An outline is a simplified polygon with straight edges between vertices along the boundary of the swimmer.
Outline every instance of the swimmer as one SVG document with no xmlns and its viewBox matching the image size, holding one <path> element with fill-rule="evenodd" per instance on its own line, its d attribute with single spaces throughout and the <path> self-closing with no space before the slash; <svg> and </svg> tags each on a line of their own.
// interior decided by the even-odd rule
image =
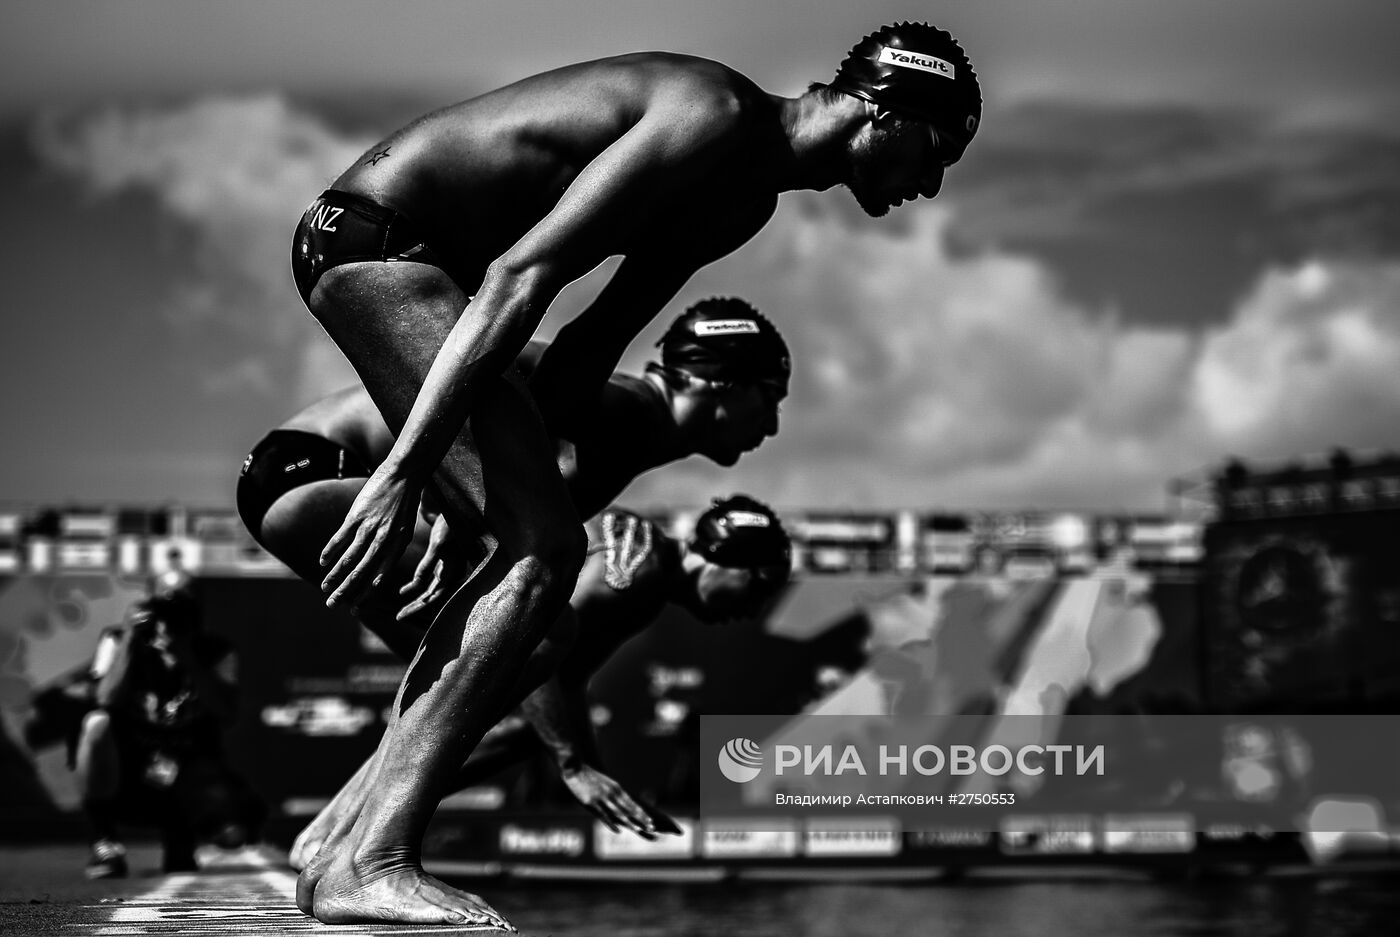
<svg viewBox="0 0 1400 937">
<path fill-rule="evenodd" d="M 684 541 L 670 536 L 652 521 L 620 508 L 609 509 L 586 524 L 590 539 L 589 555 L 571 600 L 576 622 L 576 636 L 544 683 L 532 692 L 515 713 L 492 728 L 457 777 L 454 790 L 477 784 L 503 768 L 546 750 L 551 755 L 564 783 L 579 802 L 613 830 L 626 828 L 645 838 L 681 831 L 669 817 L 644 806 L 604 770 L 594 739 L 587 696 L 588 681 L 622 644 L 651 625 L 669 601 L 686 609 L 703 623 L 718 624 L 756 616 L 787 582 L 791 568 L 791 543 L 777 516 L 766 505 L 742 494 L 714 501 L 698 518 L 692 535 Z M 293 866 L 309 857 L 340 820 L 329 807 L 299 835 L 290 856 Z"/>
<path fill-rule="evenodd" d="M 926 24 L 902 23 L 867 36 L 843 61 L 833 82 L 792 98 L 774 97 L 719 62 L 668 53 L 631 54 L 560 68 L 424 115 L 371 147 L 308 207 L 293 237 L 293 275 L 304 302 L 356 370 L 396 440 L 321 553 L 329 604 L 352 605 L 391 572 L 411 538 L 425 490 L 455 536 L 490 539 L 490 556 L 442 606 L 404 676 L 362 809 L 331 855 L 301 872 L 298 905 L 324 922 L 464 923 L 499 920 L 482 900 L 426 876 L 419 860 L 422 836 L 444 786 L 509 702 L 530 655 L 565 608 L 584 561 L 587 537 L 556 467 L 556 453 L 529 392 L 509 368 L 562 287 L 616 254 L 623 260 L 593 304 L 559 332 L 552 346 L 574 370 L 568 393 L 589 396 L 607 382 L 626 346 L 697 270 L 742 246 L 769 221 L 781 192 L 847 184 L 867 213 L 877 216 L 914 197 L 933 197 L 976 131 L 982 108 L 977 78 L 952 36 Z"/>
<path fill-rule="evenodd" d="M 652 624 L 668 602 L 683 607 L 703 623 L 718 624 L 756 617 L 787 583 L 791 570 L 791 543 L 778 518 L 767 505 L 743 494 L 715 500 L 698 518 L 692 535 L 684 541 L 670 536 L 646 518 L 620 509 L 609 510 L 589 523 L 590 555 L 571 600 L 578 631 L 572 647 L 551 675 L 519 708 L 523 719 L 505 720 L 488 733 L 459 776 L 458 787 L 475 785 L 507 765 L 521 761 L 542 750 L 549 752 L 569 792 L 614 832 L 625 827 L 649 839 L 659 832 L 682 832 L 668 816 L 642 805 L 605 771 L 595 742 L 587 694 L 589 680 L 620 647 Z"/>
<path fill-rule="evenodd" d="M 554 434 L 557 464 L 577 510 L 588 517 L 609 504 L 640 473 L 697 453 L 727 467 L 778 431 L 778 408 L 787 393 L 792 363 L 786 344 L 772 322 L 740 298 L 719 297 L 698 301 L 673 321 L 659 342 L 661 360 L 650 362 L 640 377 L 617 372 L 592 401 L 557 393 L 546 382 L 567 376 L 569 367 L 541 368 L 551 346 L 533 341 L 517 359 L 517 370 L 547 407 L 542 415 Z M 371 471 L 392 447 L 392 438 L 363 387 L 352 387 L 313 403 L 260 441 L 243 464 L 236 498 L 243 521 L 258 542 L 308 582 L 319 583 L 318 553 L 327 535 L 339 525 Z M 349 611 L 405 660 L 411 660 L 435 613 L 480 559 L 479 546 L 455 543 L 440 514 L 431 525 L 420 517 L 414 541 L 391 575 Z M 288 858 L 294 868 L 304 869 L 334 828 L 357 810 L 367 769 L 362 769 L 297 839 Z M 511 704 L 541 680 L 568 643 L 571 622 L 564 618 L 532 655 Z"/>
</svg>

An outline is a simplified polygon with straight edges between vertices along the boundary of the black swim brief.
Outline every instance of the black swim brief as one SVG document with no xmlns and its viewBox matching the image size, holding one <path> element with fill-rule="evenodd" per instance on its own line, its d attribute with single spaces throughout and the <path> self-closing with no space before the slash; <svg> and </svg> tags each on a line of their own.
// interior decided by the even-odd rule
<svg viewBox="0 0 1400 937">
<path fill-rule="evenodd" d="M 356 455 L 338 444 L 320 435 L 294 429 L 278 429 L 272 431 L 255 446 L 243 463 L 237 486 L 237 507 L 244 524 L 255 539 L 260 539 L 262 521 L 269 507 L 284 494 L 298 487 L 318 481 L 351 478 L 368 478 L 371 472 Z"/>
<path fill-rule="evenodd" d="M 430 247 L 423 231 L 402 214 L 359 195 L 328 189 L 309 205 L 295 231 L 291 261 L 293 276 L 300 295 L 307 302 L 320 276 L 333 267 L 359 261 L 409 261 L 437 266 L 452 275 L 442 254 Z"/>
</svg>

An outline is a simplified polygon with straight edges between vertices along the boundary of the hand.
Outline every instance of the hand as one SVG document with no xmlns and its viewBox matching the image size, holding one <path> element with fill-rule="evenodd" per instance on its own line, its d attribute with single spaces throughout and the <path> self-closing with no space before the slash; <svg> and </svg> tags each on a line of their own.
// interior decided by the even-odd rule
<svg viewBox="0 0 1400 937">
<path fill-rule="evenodd" d="M 646 840 L 656 839 L 657 829 L 646 810 L 617 782 L 609 776 L 587 765 L 562 771 L 562 778 L 569 789 L 582 805 L 593 813 L 615 833 L 625 826 Z"/>
<path fill-rule="evenodd" d="M 467 565 L 461 549 L 453 537 L 444 516 L 436 514 L 427 545 L 411 580 L 399 590 L 400 595 L 406 596 L 419 593 L 396 613 L 396 621 L 403 621 L 449 595 L 466 578 Z"/>
<path fill-rule="evenodd" d="M 355 500 L 343 523 L 319 556 L 322 567 L 335 563 L 322 583 L 323 592 L 329 593 L 326 605 L 333 607 L 344 602 L 358 602 L 371 587 L 380 583 L 384 575 L 401 556 L 412 536 L 422 487 L 381 467 L 369 479 Z"/>
</svg>

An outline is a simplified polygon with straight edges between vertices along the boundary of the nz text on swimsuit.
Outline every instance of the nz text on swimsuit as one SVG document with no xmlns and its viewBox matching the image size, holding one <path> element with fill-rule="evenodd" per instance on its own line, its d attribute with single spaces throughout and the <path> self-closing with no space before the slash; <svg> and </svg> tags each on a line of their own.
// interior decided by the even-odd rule
<svg viewBox="0 0 1400 937">
<path fill-rule="evenodd" d="M 322 231 L 334 233 L 338 230 L 333 224 L 343 212 L 344 208 L 321 205 L 317 208 L 312 217 L 312 227 Z"/>
</svg>

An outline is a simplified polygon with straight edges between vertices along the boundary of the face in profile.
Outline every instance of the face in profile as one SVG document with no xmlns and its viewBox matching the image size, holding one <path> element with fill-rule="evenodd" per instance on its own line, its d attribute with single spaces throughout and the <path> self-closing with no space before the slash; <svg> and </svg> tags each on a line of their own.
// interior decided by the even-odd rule
<svg viewBox="0 0 1400 937">
<path fill-rule="evenodd" d="M 779 427 L 779 409 L 786 390 L 773 382 L 736 382 L 717 392 L 714 421 L 710 440 L 704 451 L 705 456 L 723 466 L 733 466 L 743 454 L 757 448 L 769 437 L 777 434 Z"/>
<path fill-rule="evenodd" d="M 706 562 L 692 573 L 693 593 L 685 605 L 699 619 L 709 624 L 721 624 L 756 615 L 773 596 L 787 579 L 788 571 L 786 567 L 761 568 L 729 568 Z"/>
<path fill-rule="evenodd" d="M 863 210 L 871 217 L 882 217 L 891 208 L 920 197 L 934 198 L 941 188 L 945 168 L 957 161 L 958 156 L 941 144 L 936 130 L 926 121 L 883 112 L 848 142 L 849 175 L 848 186 Z"/>
</svg>

